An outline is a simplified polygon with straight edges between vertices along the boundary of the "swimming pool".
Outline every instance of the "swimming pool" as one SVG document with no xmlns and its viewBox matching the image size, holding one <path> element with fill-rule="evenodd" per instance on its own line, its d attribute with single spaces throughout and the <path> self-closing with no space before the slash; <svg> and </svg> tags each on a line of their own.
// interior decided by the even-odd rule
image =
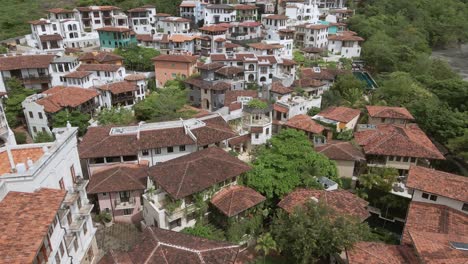
<svg viewBox="0 0 468 264">
<path fill-rule="evenodd" d="M 365 82 L 368 89 L 374 89 L 378 87 L 376 82 L 373 79 L 369 73 L 364 71 L 357 71 L 353 72 L 354 76 L 360 80 Z"/>
</svg>

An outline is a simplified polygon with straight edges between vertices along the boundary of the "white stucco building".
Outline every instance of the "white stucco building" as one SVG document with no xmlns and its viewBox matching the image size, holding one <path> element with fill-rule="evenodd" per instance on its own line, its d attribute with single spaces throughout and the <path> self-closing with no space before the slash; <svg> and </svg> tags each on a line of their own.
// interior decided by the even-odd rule
<svg viewBox="0 0 468 264">
<path fill-rule="evenodd" d="M 130 9 L 127 11 L 129 15 L 129 24 L 131 29 L 137 34 L 156 34 L 156 20 L 155 18 L 156 14 L 156 10 L 155 6 L 149 5 L 145 5 L 137 8 Z"/>
<path fill-rule="evenodd" d="M 360 57 L 361 52 L 361 48 L 360 43 L 364 41 L 364 39 L 358 36 L 357 36 L 355 32 L 348 31 L 344 31 L 338 33 L 334 35 L 328 35 L 328 51 L 333 54 L 346 58 L 353 58 Z"/>
</svg>

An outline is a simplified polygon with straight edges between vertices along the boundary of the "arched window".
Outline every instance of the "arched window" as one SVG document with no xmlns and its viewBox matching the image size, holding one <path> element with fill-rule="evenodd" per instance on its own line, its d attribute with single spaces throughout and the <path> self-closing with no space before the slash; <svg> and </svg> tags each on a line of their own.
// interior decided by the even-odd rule
<svg viewBox="0 0 468 264">
<path fill-rule="evenodd" d="M 260 80 L 260 82 L 266 82 L 266 77 L 261 77 Z"/>
<path fill-rule="evenodd" d="M 76 32 L 73 33 L 74 37 L 74 38 L 78 38 L 78 33 Z"/>
<path fill-rule="evenodd" d="M 73 33 L 69 33 L 69 37 L 71 38 L 75 38 L 73 36 L 75 35 Z"/>
<path fill-rule="evenodd" d="M 255 69 L 253 64 L 251 64 L 248 66 L 248 70 L 250 71 L 254 71 Z"/>
<path fill-rule="evenodd" d="M 251 82 L 255 81 L 255 78 L 253 74 L 250 74 L 248 77 L 248 81 Z"/>
<path fill-rule="evenodd" d="M 310 38 L 310 41 L 314 41 L 314 37 L 312 35 Z"/>
<path fill-rule="evenodd" d="M 77 24 L 73 25 L 73 30 L 75 30 L 76 32 L 77 28 L 77 25 L 75 25 Z"/>
<path fill-rule="evenodd" d="M 72 29 L 72 25 L 68 25 L 68 30 L 71 31 Z"/>
</svg>

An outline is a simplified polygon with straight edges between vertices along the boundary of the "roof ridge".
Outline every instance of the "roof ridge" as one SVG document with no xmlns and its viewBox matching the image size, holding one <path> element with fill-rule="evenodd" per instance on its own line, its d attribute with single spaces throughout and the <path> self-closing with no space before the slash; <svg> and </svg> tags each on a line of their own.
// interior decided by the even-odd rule
<svg viewBox="0 0 468 264">
<path fill-rule="evenodd" d="M 228 212 L 229 216 L 231 214 L 232 202 L 234 194 L 235 190 L 236 191 L 235 189 L 231 191 L 230 199 L 229 200 L 229 205 Z"/>
<path fill-rule="evenodd" d="M 91 191 L 95 189 L 108 179 L 114 175 L 118 172 L 119 172 L 121 168 L 120 167 L 116 167 L 119 168 L 108 176 L 106 177 L 92 188 L 90 191 Z M 113 168 L 108 168 L 111 169 Z"/>
<path fill-rule="evenodd" d="M 188 161 L 190 162 L 187 162 L 184 173 L 183 175 L 176 194 L 175 196 L 177 196 L 175 197 L 179 196 L 179 193 L 181 189 L 185 179 L 186 173 L 187 175 L 188 168 L 192 162 L 193 161 Z"/>
</svg>

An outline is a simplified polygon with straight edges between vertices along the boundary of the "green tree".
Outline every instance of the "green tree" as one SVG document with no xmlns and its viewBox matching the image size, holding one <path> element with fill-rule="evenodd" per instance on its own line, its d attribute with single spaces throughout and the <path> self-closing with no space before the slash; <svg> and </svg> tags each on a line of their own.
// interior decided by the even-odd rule
<svg viewBox="0 0 468 264">
<path fill-rule="evenodd" d="M 187 91 L 172 87 L 168 87 L 166 88 L 160 89 L 156 92 L 152 93 L 143 100 L 135 104 L 134 108 L 135 116 L 137 120 L 144 121 L 162 121 L 173 120 L 179 118 L 189 118 L 192 112 L 180 111 L 187 102 Z"/>
<path fill-rule="evenodd" d="M 462 136 L 456 137 L 449 140 L 447 145 L 451 151 L 463 158 L 463 159 L 468 160 L 468 128 L 465 128 Z"/>
<path fill-rule="evenodd" d="M 117 107 L 113 107 L 111 108 L 107 108 L 103 109 L 99 112 L 97 116 L 97 120 L 100 125 L 128 125 L 136 121 L 133 115 L 132 110 L 121 107 L 115 108 Z"/>
<path fill-rule="evenodd" d="M 13 128 L 19 126 L 24 118 L 22 103 L 25 99 L 27 97 L 35 93 L 33 90 L 24 88 L 19 80 L 15 78 L 11 78 L 6 81 L 6 86 L 8 90 L 8 97 L 5 102 L 5 113 L 9 126 Z"/>
<path fill-rule="evenodd" d="M 277 249 L 277 245 L 270 233 L 266 233 L 264 234 L 263 234 L 257 239 L 255 249 L 258 252 L 262 252 L 263 254 L 263 261 L 265 264 L 265 259 L 268 254 L 269 256 L 270 251 L 276 251 Z"/>
<path fill-rule="evenodd" d="M 35 137 L 34 138 L 34 142 L 37 143 L 51 142 L 55 140 L 53 135 L 47 132 L 46 132 L 41 131 L 37 132 Z"/>
<path fill-rule="evenodd" d="M 157 56 L 161 54 L 159 51 L 152 48 L 148 48 L 140 46 L 134 45 L 130 45 L 132 46 L 117 48 L 114 53 L 123 57 L 124 59 L 124 63 L 125 67 L 129 70 L 138 71 L 154 71 L 154 65 L 152 59 Z"/>
<path fill-rule="evenodd" d="M 220 240 L 225 240 L 224 235 L 222 230 L 218 229 L 212 225 L 206 224 L 202 224 L 198 222 L 196 223 L 194 227 L 190 227 L 184 228 L 181 232 L 183 233 L 192 235 L 213 240 L 217 240 L 222 241 Z"/>
<path fill-rule="evenodd" d="M 322 108 L 326 108 L 332 106 L 336 106 L 345 105 L 351 107 L 357 107 L 363 104 L 364 97 L 365 83 L 358 79 L 352 74 L 344 74 L 346 75 L 339 76 L 337 80 L 330 89 L 330 90 L 325 92 L 322 98 Z"/>
<path fill-rule="evenodd" d="M 26 133 L 18 131 L 19 132 L 14 132 L 15 140 L 17 144 L 23 144 L 27 143 L 27 137 Z"/>
<path fill-rule="evenodd" d="M 330 255 L 340 253 L 344 250 L 352 247 L 354 243 L 370 237 L 370 230 L 367 224 L 361 224 L 359 220 L 338 214 L 321 202 L 317 203 L 311 201 L 291 214 L 286 213 L 281 210 L 273 220 L 271 228 L 273 237 L 278 245 L 281 252 L 295 260 L 296 263 L 314 263 L 320 260 L 324 260 L 328 259 Z"/>
<path fill-rule="evenodd" d="M 307 115 L 311 116 L 315 116 L 317 114 L 321 111 L 321 109 L 317 107 L 312 107 L 308 110 Z"/>
<path fill-rule="evenodd" d="M 399 174 L 397 170 L 393 168 L 385 168 L 373 167 L 369 169 L 368 173 L 364 174 L 359 177 L 359 183 L 365 188 L 369 190 L 375 188 L 385 192 L 390 192 L 394 183 L 395 183 Z"/>
<path fill-rule="evenodd" d="M 316 176 L 324 176 L 340 183 L 337 172 L 336 164 L 323 155 L 315 152 L 311 142 L 303 132 L 292 129 L 284 129 L 278 134 L 272 137 L 265 147 L 261 147 L 258 151 L 255 159 L 252 164 L 253 168 L 247 174 L 245 178 L 246 185 L 250 186 L 270 198 L 278 198 L 290 192 L 295 188 L 301 186 L 307 186 L 320 188 L 316 180 Z"/>
<path fill-rule="evenodd" d="M 90 116 L 81 112 L 77 110 L 70 111 L 66 109 L 67 110 L 62 110 L 54 115 L 52 121 L 53 127 L 65 127 L 67 124 L 67 122 L 70 122 L 71 126 L 76 127 L 78 127 L 79 135 L 84 135 L 89 125 Z"/>
<path fill-rule="evenodd" d="M 2 46 L 0 46 L 0 54 L 5 54 L 9 51 L 8 50 L 6 47 Z"/>
</svg>

